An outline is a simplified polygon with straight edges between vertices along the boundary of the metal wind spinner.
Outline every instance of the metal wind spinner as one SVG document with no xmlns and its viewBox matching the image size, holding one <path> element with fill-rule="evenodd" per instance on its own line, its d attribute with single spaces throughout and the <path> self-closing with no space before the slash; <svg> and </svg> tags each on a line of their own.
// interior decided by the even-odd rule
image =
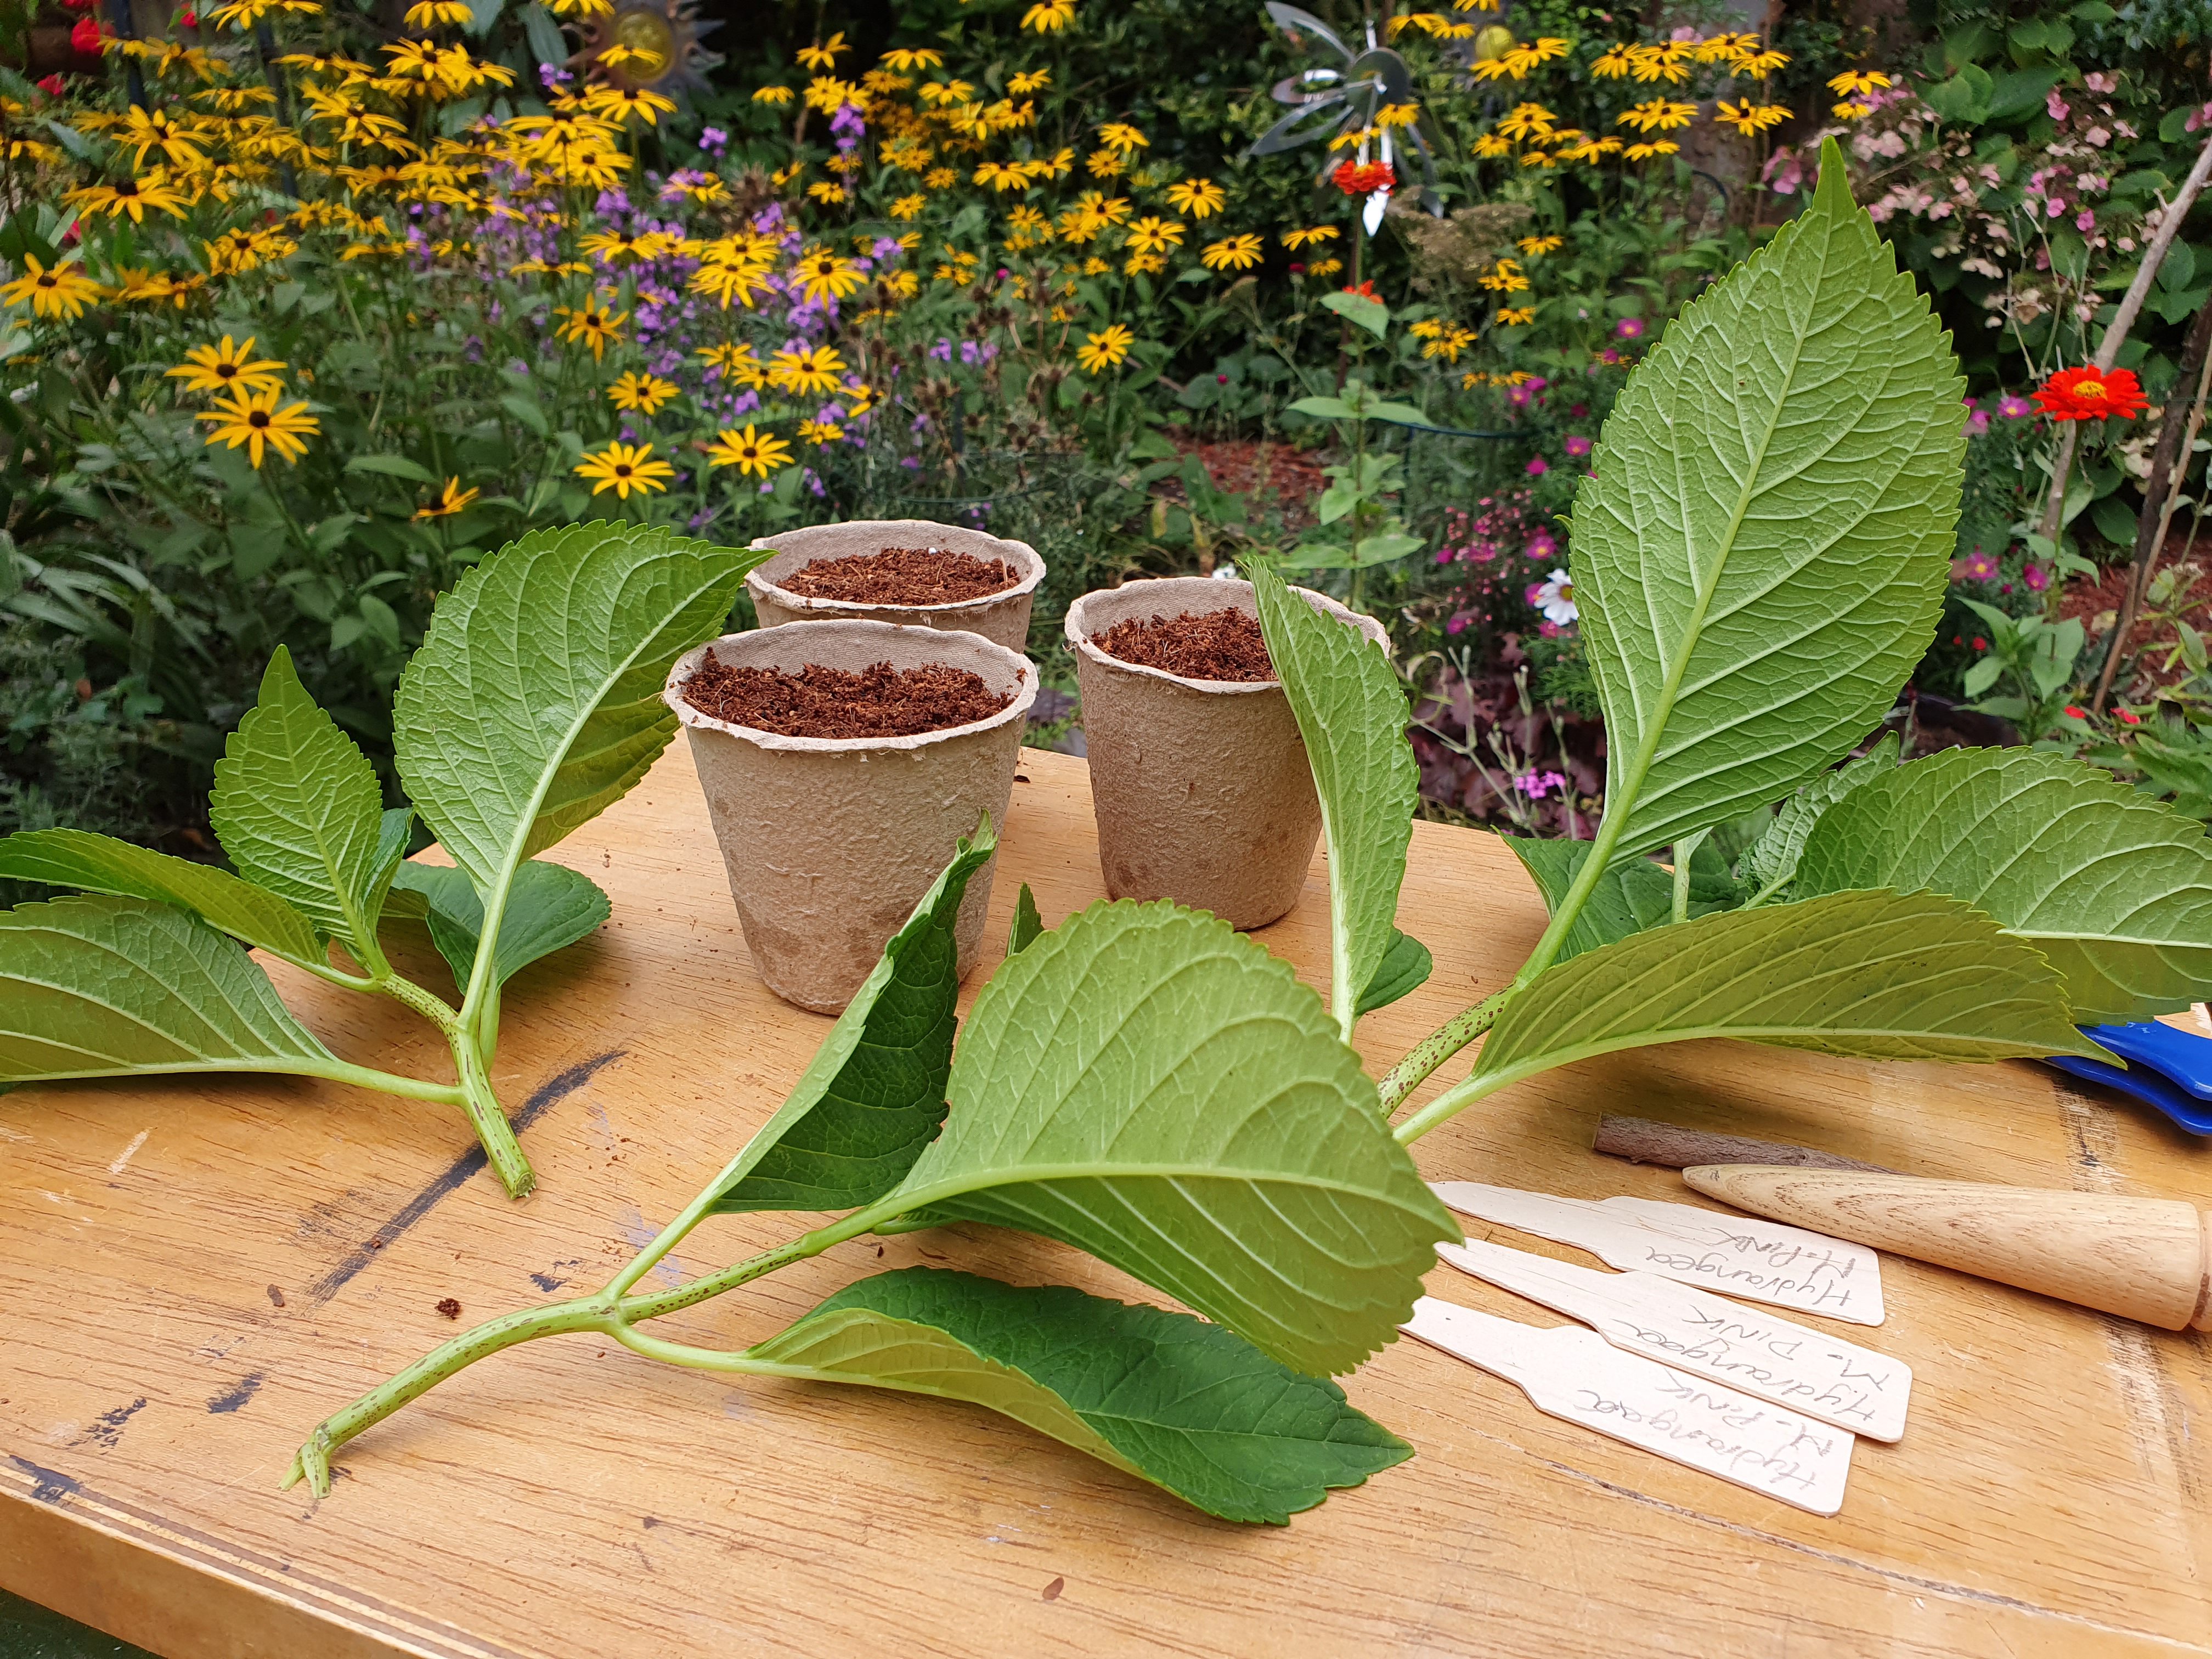
<svg viewBox="0 0 2212 1659">
<path fill-rule="evenodd" d="M 1384 105 L 1416 103 L 1411 73 L 1404 58 L 1394 50 L 1378 44 L 1373 22 L 1364 24 L 1365 50 L 1356 53 L 1325 23 L 1304 10 L 1274 0 L 1265 6 L 1271 19 L 1284 29 L 1316 38 L 1339 53 L 1344 67 L 1309 69 L 1277 83 L 1271 91 L 1275 100 L 1296 107 L 1252 144 L 1247 154 L 1255 156 L 1279 152 L 1326 137 L 1374 128 L 1376 114 Z M 1407 150 L 1419 155 L 1430 213 L 1442 217 L 1431 145 L 1420 126 L 1427 119 L 1425 110 L 1412 125 L 1403 128 Z M 1360 138 L 1353 161 L 1363 167 L 1374 161 L 1395 167 L 1393 129 Z M 1388 186 L 1369 192 L 1361 217 L 1365 232 L 1371 236 L 1379 226 L 1393 191 Z M 1316 178 L 1316 185 L 1328 182 L 1338 162 L 1326 161 Z"/>
</svg>

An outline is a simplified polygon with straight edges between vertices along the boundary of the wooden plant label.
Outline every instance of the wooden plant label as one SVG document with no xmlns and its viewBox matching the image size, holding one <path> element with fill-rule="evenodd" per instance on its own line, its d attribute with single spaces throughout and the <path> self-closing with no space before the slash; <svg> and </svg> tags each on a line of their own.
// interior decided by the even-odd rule
<svg viewBox="0 0 2212 1659">
<path fill-rule="evenodd" d="M 1539 1409 L 1814 1513 L 1832 1516 L 1844 1498 L 1854 1436 L 1781 1409 L 1680 1370 L 1615 1349 L 1595 1334 L 1576 1325 L 1540 1329 L 1424 1297 L 1402 1329 L 1408 1334 L 1516 1384 Z"/>
<path fill-rule="evenodd" d="M 1854 1432 L 1887 1441 L 1898 1440 L 1904 1431 L 1912 1372 L 1903 1362 L 1792 1322 L 1645 1272 L 1609 1273 L 1555 1261 L 1495 1243 L 1469 1239 L 1461 1246 L 1438 1245 L 1442 1259 L 1470 1274 L 1586 1322 L 1613 1346 Z"/>
<path fill-rule="evenodd" d="M 1456 1211 L 1589 1250 L 1616 1268 L 1646 1272 L 1705 1289 L 1866 1325 L 1880 1325 L 1884 1318 L 1877 1254 L 1864 1246 L 1766 1220 L 1623 1196 L 1598 1201 L 1569 1199 L 1475 1182 L 1431 1182 L 1438 1199 Z"/>
</svg>

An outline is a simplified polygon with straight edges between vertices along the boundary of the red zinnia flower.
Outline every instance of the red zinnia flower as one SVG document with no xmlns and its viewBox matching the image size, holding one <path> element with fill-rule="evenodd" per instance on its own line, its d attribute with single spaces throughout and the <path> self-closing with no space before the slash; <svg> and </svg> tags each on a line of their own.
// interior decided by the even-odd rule
<svg viewBox="0 0 2212 1659">
<path fill-rule="evenodd" d="M 1393 188 L 1395 183 L 1395 169 L 1390 164 L 1382 162 L 1361 163 L 1347 161 L 1337 166 L 1330 176 L 1339 189 L 1348 196 L 1360 196 Z"/>
<path fill-rule="evenodd" d="M 81 54 L 95 55 L 101 52 L 101 27 L 95 19 L 88 15 L 79 20 L 71 30 L 70 41 L 73 50 Z"/>
<path fill-rule="evenodd" d="M 1355 286 L 1350 285 L 1343 287 L 1340 292 L 1379 301 L 1381 297 L 1375 289 L 1371 279 L 1364 281 Z"/>
<path fill-rule="evenodd" d="M 65 85 L 62 76 L 57 72 L 43 78 L 35 83 L 40 91 L 53 98 L 62 97 L 65 91 Z"/>
<path fill-rule="evenodd" d="M 2135 374 L 2124 368 L 2101 374 L 2092 366 L 2060 370 L 2032 394 L 2036 404 L 2054 421 L 2104 420 L 2113 417 L 2131 418 L 2143 412 L 2148 405 Z"/>
</svg>

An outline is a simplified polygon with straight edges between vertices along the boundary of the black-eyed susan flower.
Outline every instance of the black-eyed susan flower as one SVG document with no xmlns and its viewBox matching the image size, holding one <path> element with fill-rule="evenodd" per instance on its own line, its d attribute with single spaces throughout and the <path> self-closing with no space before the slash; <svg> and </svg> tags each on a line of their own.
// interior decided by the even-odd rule
<svg viewBox="0 0 2212 1659">
<path fill-rule="evenodd" d="M 1718 100 L 1712 118 L 1717 124 L 1735 128 L 1740 136 L 1752 137 L 1789 118 L 1794 112 L 1786 105 L 1757 105 L 1747 98 L 1739 106 L 1730 100 Z"/>
<path fill-rule="evenodd" d="M 1127 123 L 1109 122 L 1096 130 L 1102 143 L 1109 149 L 1125 155 L 1137 149 L 1149 147 L 1149 139 L 1137 129 Z"/>
<path fill-rule="evenodd" d="M 721 377 L 745 386 L 757 387 L 763 384 L 765 374 L 753 346 L 747 343 L 725 343 L 701 349 L 698 354 L 711 369 Z"/>
<path fill-rule="evenodd" d="M 933 49 L 920 48 L 898 48 L 884 53 L 879 61 L 891 70 L 902 73 L 943 66 L 944 59 L 941 54 Z"/>
<path fill-rule="evenodd" d="M 808 419 L 800 421 L 798 428 L 799 436 L 811 445 L 818 447 L 842 439 L 844 434 L 842 427 L 835 422 Z"/>
<path fill-rule="evenodd" d="M 596 300 L 587 300 L 581 307 L 555 307 L 555 313 L 568 319 L 559 328 L 559 337 L 567 343 L 588 344 L 596 362 L 602 359 L 606 345 L 620 339 L 620 326 L 629 317 L 627 310 L 616 314 L 599 306 Z"/>
<path fill-rule="evenodd" d="M 1202 219 L 1222 209 L 1226 201 L 1223 190 L 1208 178 L 1188 178 L 1179 183 L 1170 186 L 1165 194 L 1171 205 L 1195 219 Z"/>
<path fill-rule="evenodd" d="M 773 356 L 766 380 L 775 388 L 799 394 L 835 392 L 847 367 L 836 349 L 824 345 L 778 349 Z"/>
<path fill-rule="evenodd" d="M 795 52 L 796 60 L 802 67 L 819 70 L 831 69 L 837 57 L 852 49 L 845 40 L 842 32 L 839 31 L 824 42 L 800 48 Z"/>
<path fill-rule="evenodd" d="M 410 6 L 404 14 L 404 22 L 410 29 L 427 29 L 436 27 L 460 27 L 469 22 L 473 15 L 472 8 L 464 0 L 418 0 L 418 3 Z"/>
<path fill-rule="evenodd" d="M 1295 251 L 1310 245 L 1316 245 L 1337 239 L 1341 233 L 1337 226 L 1321 226 L 1291 229 L 1281 233 L 1280 240 L 1286 249 Z"/>
<path fill-rule="evenodd" d="M 1086 343 L 1077 349 L 1079 362 L 1087 372 L 1095 376 L 1109 368 L 1118 368 L 1126 359 L 1133 343 L 1133 334 L 1126 325 L 1115 324 L 1101 331 L 1086 334 Z"/>
<path fill-rule="evenodd" d="M 319 422 L 301 400 L 279 409 L 280 388 L 270 387 L 258 392 L 238 391 L 218 401 L 213 411 L 195 417 L 214 427 L 204 441 L 210 447 L 221 441 L 233 450 L 246 447 L 252 465 L 258 470 L 263 464 L 264 447 L 274 449 L 289 462 L 295 463 L 307 449 L 306 439 L 319 433 Z"/>
<path fill-rule="evenodd" d="M 1020 27 L 1042 33 L 1056 32 L 1067 27 L 1075 18 L 1075 6 L 1073 0 L 1037 0 L 1024 12 Z"/>
<path fill-rule="evenodd" d="M 1523 237 L 1517 240 L 1516 245 L 1524 256 L 1534 258 L 1542 257 L 1556 251 L 1564 246 L 1564 238 L 1556 234 L 1540 234 Z"/>
<path fill-rule="evenodd" d="M 1616 125 L 1628 125 L 1644 133 L 1687 127 L 1695 115 L 1697 106 L 1692 103 L 1656 98 L 1641 104 L 1633 106 L 1616 118 Z"/>
<path fill-rule="evenodd" d="M 850 262 L 842 258 L 829 248 L 817 246 L 805 251 L 793 266 L 793 277 L 799 284 L 806 301 L 818 304 L 828 299 L 842 300 L 864 284 L 864 275 Z"/>
<path fill-rule="evenodd" d="M 724 428 L 706 452 L 712 466 L 736 466 L 741 474 L 765 478 L 773 471 L 793 462 L 787 444 L 770 433 L 759 432 L 750 422 L 743 429 Z"/>
<path fill-rule="evenodd" d="M 779 106 L 789 104 L 796 95 L 792 88 L 778 84 L 769 84 L 756 88 L 751 95 L 751 101 L 766 105 Z"/>
<path fill-rule="evenodd" d="M 233 392 L 255 393 L 281 390 L 284 380 L 281 371 L 287 368 L 283 360 L 255 360 L 252 356 L 257 338 L 249 336 L 242 344 L 234 344 L 232 336 L 226 334 L 215 344 L 195 347 L 185 352 L 185 362 L 166 370 L 166 377 L 183 380 L 189 392 L 218 395 Z"/>
<path fill-rule="evenodd" d="M 461 489 L 458 477 L 447 479 L 441 494 L 428 503 L 418 508 L 412 516 L 417 521 L 427 521 L 456 515 L 465 510 L 477 499 L 481 493 L 480 488 Z"/>
<path fill-rule="evenodd" d="M 127 215 L 134 223 L 143 223 L 148 210 L 162 212 L 180 219 L 185 216 L 185 197 L 178 185 L 171 182 L 165 168 L 157 167 L 137 178 L 112 182 L 104 181 L 70 191 L 64 198 L 65 203 L 118 219 Z"/>
<path fill-rule="evenodd" d="M 1137 219 L 1128 228 L 1128 246 L 1138 253 L 1158 255 L 1182 243 L 1187 228 L 1179 222 L 1148 216 Z"/>
<path fill-rule="evenodd" d="M 678 395 L 680 388 L 673 382 L 654 375 L 625 372 L 607 389 L 607 395 L 617 409 L 650 415 Z"/>
<path fill-rule="evenodd" d="M 1207 246 L 1200 254 L 1200 263 L 1210 270 L 1245 270 L 1261 262 L 1262 240 L 1256 234 L 1248 233 L 1232 236 Z"/>
<path fill-rule="evenodd" d="M 666 489 L 666 480 L 675 476 L 672 465 L 652 457 L 653 445 L 628 445 L 617 441 L 598 453 L 586 453 L 573 470 L 576 475 L 593 481 L 593 496 L 612 489 L 625 501 L 633 489 L 646 495 Z"/>
<path fill-rule="evenodd" d="M 0 287 L 0 298 L 11 306 L 30 306 L 35 317 L 74 320 L 82 314 L 88 305 L 103 297 L 106 291 L 100 284 L 86 276 L 79 264 L 70 261 L 48 269 L 34 256 L 26 252 L 21 257 L 25 274 L 15 281 Z"/>
</svg>

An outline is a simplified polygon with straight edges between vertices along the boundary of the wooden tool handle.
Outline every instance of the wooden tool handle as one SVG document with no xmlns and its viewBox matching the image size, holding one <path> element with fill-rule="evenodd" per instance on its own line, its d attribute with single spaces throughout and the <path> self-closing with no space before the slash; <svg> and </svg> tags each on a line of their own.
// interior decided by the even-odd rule
<svg viewBox="0 0 2212 1659">
<path fill-rule="evenodd" d="M 2212 1330 L 2212 1224 L 2189 1202 L 1759 1164 L 1685 1168 L 1682 1177 L 1692 1188 L 1748 1212 L 2167 1328 Z"/>
</svg>

